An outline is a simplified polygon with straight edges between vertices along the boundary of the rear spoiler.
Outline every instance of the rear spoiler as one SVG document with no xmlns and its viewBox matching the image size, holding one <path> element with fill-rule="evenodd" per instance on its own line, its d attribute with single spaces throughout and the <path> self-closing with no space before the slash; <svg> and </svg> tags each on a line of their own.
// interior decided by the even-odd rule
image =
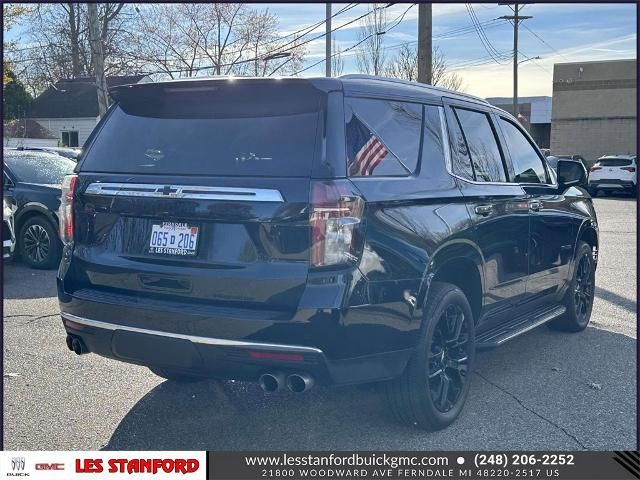
<svg viewBox="0 0 640 480">
<path fill-rule="evenodd" d="M 342 91 L 342 83 L 340 79 L 320 77 L 316 78 L 274 77 L 241 77 L 220 76 L 214 77 L 191 78 L 157 82 L 149 81 L 132 84 L 119 85 L 109 88 L 109 93 L 116 103 L 130 94 L 170 92 L 184 92 L 213 91 L 231 84 L 264 86 L 278 84 L 286 84 L 297 85 L 308 84 L 317 90 L 327 93 L 331 91 Z"/>
</svg>

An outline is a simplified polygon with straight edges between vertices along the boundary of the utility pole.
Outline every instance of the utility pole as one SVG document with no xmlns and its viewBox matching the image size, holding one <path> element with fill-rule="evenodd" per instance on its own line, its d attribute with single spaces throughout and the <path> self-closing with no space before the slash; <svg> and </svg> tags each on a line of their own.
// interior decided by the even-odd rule
<svg viewBox="0 0 640 480">
<path fill-rule="evenodd" d="M 503 16 L 499 18 L 513 21 L 514 30 L 513 51 L 513 114 L 517 119 L 519 114 L 518 99 L 518 30 L 519 22 L 533 17 L 529 16 L 525 16 L 519 15 L 519 4 L 515 2 L 513 10 L 514 15 L 510 16 Z M 498 5 L 511 5 L 506 3 L 501 3 Z"/>
<path fill-rule="evenodd" d="M 331 32 L 332 28 L 331 25 L 332 7 L 331 3 L 326 3 L 326 33 L 325 37 L 326 45 L 326 58 L 325 62 L 326 66 L 326 77 L 332 77 L 331 66 Z"/>
<path fill-rule="evenodd" d="M 418 9 L 419 16 L 418 23 L 418 82 L 428 84 L 432 83 L 432 3 L 420 3 Z"/>
</svg>

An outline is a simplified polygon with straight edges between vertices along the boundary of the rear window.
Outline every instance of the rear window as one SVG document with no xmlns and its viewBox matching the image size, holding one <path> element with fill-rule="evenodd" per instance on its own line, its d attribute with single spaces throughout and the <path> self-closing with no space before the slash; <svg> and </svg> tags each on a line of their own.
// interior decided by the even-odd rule
<svg viewBox="0 0 640 480">
<path fill-rule="evenodd" d="M 64 176 L 73 173 L 76 164 L 73 161 L 59 155 L 33 151 L 34 152 L 4 151 L 4 162 L 18 182 L 53 185 L 61 184 Z"/>
<path fill-rule="evenodd" d="M 626 159 L 610 158 L 612 159 L 604 159 L 598 160 L 597 165 L 604 167 L 620 167 L 632 165 L 632 160 Z"/>
<path fill-rule="evenodd" d="M 148 86 L 120 94 L 116 105 L 89 148 L 82 165 L 83 170 L 126 173 L 242 176 L 309 176 L 317 147 L 323 100 L 321 94 L 308 84 L 263 84 L 243 85 L 225 82 L 220 85 L 192 87 Z"/>
</svg>

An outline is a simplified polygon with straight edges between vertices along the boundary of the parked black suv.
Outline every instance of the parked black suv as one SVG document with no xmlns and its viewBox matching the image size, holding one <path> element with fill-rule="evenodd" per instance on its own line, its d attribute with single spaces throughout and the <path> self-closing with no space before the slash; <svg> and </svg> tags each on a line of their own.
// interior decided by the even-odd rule
<svg viewBox="0 0 640 480">
<path fill-rule="evenodd" d="M 211 377 L 257 381 L 270 393 L 284 387 L 299 393 L 314 385 L 385 381 L 392 410 L 401 421 L 427 429 L 444 428 L 459 415 L 467 395 L 476 349 L 494 347 L 543 323 L 567 332 L 585 329 L 592 309 L 599 231 L 591 199 L 585 190 L 586 172 L 581 163 L 560 159 L 555 176 L 530 137 L 510 115 L 475 97 L 413 83 L 363 76 L 346 76 L 335 79 L 210 79 L 129 85 L 112 89 L 115 104 L 91 136 L 74 175 L 65 179 L 60 227 L 66 244 L 58 275 L 58 292 L 69 349 L 148 366 L 158 375 L 176 381 Z"/>
</svg>

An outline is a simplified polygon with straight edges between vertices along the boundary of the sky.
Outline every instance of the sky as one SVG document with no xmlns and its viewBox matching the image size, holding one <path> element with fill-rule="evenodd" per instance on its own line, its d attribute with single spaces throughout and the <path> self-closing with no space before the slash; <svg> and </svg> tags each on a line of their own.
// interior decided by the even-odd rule
<svg viewBox="0 0 640 480">
<path fill-rule="evenodd" d="M 553 63 L 637 58 L 636 5 L 604 3 L 544 4 L 525 5 L 520 14 L 534 17 L 521 22 L 519 40 L 520 60 L 537 56 L 541 59 L 525 61 L 519 65 L 519 96 L 551 95 Z M 509 6 L 488 3 L 470 4 L 490 43 L 501 56 L 495 62 L 485 49 L 474 28 L 465 3 L 452 4 L 433 4 L 433 45 L 438 46 L 445 56 L 450 69 L 462 76 L 464 92 L 483 97 L 512 96 L 513 25 L 505 20 L 490 22 L 498 17 L 513 14 Z M 285 35 L 323 20 L 325 16 L 325 4 L 260 4 L 253 7 L 267 9 L 279 17 L 281 33 Z M 417 5 L 409 10 L 399 24 L 384 35 L 387 57 L 397 54 L 399 43 L 417 41 Z M 334 38 L 339 48 L 345 50 L 358 42 L 359 21 L 333 32 Z M 308 43 L 305 67 L 321 60 L 325 54 L 324 38 Z M 333 18 L 333 29 L 367 12 L 367 4 L 360 4 Z M 358 72 L 355 49 L 343 54 L 344 74 Z M 411 4 L 397 4 L 387 9 L 387 19 L 393 24 Z M 310 76 L 324 75 L 325 67 L 323 62 L 301 74 Z M 322 25 L 306 38 L 312 38 L 325 31 Z M 348 4 L 332 4 L 334 13 Z"/>
<path fill-rule="evenodd" d="M 519 41 L 520 60 L 527 60 L 519 65 L 519 96 L 551 95 L 553 64 L 558 63 L 637 58 L 636 4 L 594 3 L 551 4 L 547 3 L 535 3 L 524 6 L 519 13 L 533 17 L 521 22 Z M 433 3 L 433 45 L 438 46 L 446 58 L 449 69 L 462 77 L 464 92 L 483 97 L 512 97 L 512 75 L 513 25 L 505 20 L 495 20 L 501 16 L 513 14 L 509 6 L 495 3 L 470 4 L 458 3 Z M 325 3 L 271 4 L 249 4 L 256 9 L 267 9 L 278 17 L 282 37 L 322 21 L 325 17 Z M 417 43 L 418 6 L 405 3 L 393 5 L 386 9 L 388 22 L 395 28 L 388 28 L 383 37 L 387 56 L 394 56 L 403 42 Z M 334 38 L 338 47 L 344 51 L 358 42 L 359 22 L 337 28 L 367 12 L 368 4 L 336 4 L 332 7 L 334 13 L 345 7 L 353 7 L 333 18 Z M 304 67 L 309 66 L 323 59 L 325 54 L 325 39 L 320 38 L 306 44 L 307 50 Z M 466 5 L 470 5 L 493 49 L 493 59 L 480 40 L 471 20 L 470 13 Z M 355 53 L 357 48 L 343 54 L 344 68 L 343 74 L 358 73 Z M 306 76 L 325 75 L 325 66 L 323 62 L 300 74 Z M 305 36 L 304 41 L 325 33 L 322 24 Z M 20 39 L 21 30 L 19 25 L 9 32 L 8 39 Z"/>
</svg>

